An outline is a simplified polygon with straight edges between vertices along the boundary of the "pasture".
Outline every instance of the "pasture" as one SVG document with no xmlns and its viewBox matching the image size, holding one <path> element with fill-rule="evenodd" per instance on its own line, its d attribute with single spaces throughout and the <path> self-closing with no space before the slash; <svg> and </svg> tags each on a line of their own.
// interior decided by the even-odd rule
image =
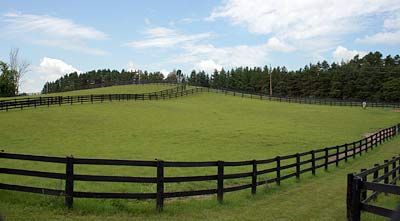
<svg viewBox="0 0 400 221">
<path fill-rule="evenodd" d="M 0 135 L 0 148 L 7 152 L 55 156 L 72 156 L 79 157 L 145 160 L 159 159 L 173 161 L 202 161 L 219 160 L 232 161 L 273 158 L 278 155 L 285 155 L 339 144 L 359 139 L 366 134 L 399 122 L 399 114 L 389 109 L 370 108 L 366 110 L 356 107 L 345 107 L 293 104 L 243 98 L 211 93 L 200 93 L 172 100 L 147 101 L 125 101 L 108 103 L 82 104 L 49 107 L 0 113 L 0 121 L 3 129 Z M 223 205 L 218 205 L 213 196 L 197 199 L 171 200 L 165 212 L 160 216 L 164 219 L 177 219 L 188 220 L 205 219 L 232 220 L 241 217 L 249 219 L 291 219 L 300 215 L 306 220 L 320 217 L 344 219 L 345 185 L 346 173 L 370 166 L 374 163 L 396 154 L 396 147 L 400 142 L 396 139 L 364 156 L 327 173 L 319 172 L 316 178 L 290 181 L 278 188 L 273 186 L 253 197 L 247 192 L 227 194 Z M 0 207 L 2 212 L 12 219 L 24 218 L 24 214 L 32 214 L 32 218 L 42 220 L 41 211 L 45 210 L 45 218 L 56 218 L 66 214 L 74 219 L 95 220 L 106 217 L 117 220 L 133 217 L 140 219 L 158 219 L 160 215 L 154 215 L 154 203 L 123 200 L 77 200 L 73 212 L 67 212 L 63 207 L 63 198 L 46 197 L 0 190 Z M 152 176 L 156 172 L 152 169 L 104 166 L 77 166 L 76 171 L 81 174 Z M 155 188 L 153 185 L 118 184 L 77 182 L 76 190 L 117 191 L 127 192 L 140 190 L 145 192 Z M 163 85 L 133 85 L 88 90 L 87 93 L 125 93 L 148 92 L 164 89 Z M 63 183 L 36 178 L 1 175 L 0 182 L 26 184 L 43 187 L 63 188 Z M 42 170 L 53 172 L 65 171 L 64 167 L 45 163 L 19 162 L 1 159 L 2 165 L 15 168 Z M 215 170 L 183 169 L 166 170 L 167 175 L 201 175 L 215 173 Z M 203 183 L 185 183 L 166 186 L 167 189 L 195 189 L 212 186 L 216 183 L 205 182 Z M 233 168 L 232 171 L 239 172 L 244 168 Z M 322 193 L 317 197 L 313 196 L 317 191 Z M 75 91 L 74 96 L 84 91 Z M 280 211 L 291 210 L 286 214 Z"/>
</svg>

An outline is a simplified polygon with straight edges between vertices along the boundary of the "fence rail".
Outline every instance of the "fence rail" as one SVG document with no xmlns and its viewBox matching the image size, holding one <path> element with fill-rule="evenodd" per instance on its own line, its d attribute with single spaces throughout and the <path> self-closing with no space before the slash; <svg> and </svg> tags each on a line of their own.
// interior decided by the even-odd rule
<svg viewBox="0 0 400 221">
<path fill-rule="evenodd" d="M 212 88 L 208 88 L 208 92 L 222 93 L 226 95 L 230 95 L 249 98 L 253 99 L 257 99 L 273 101 L 293 103 L 306 104 L 324 105 L 337 106 L 348 106 L 361 107 L 363 101 L 346 100 L 330 99 L 307 98 L 297 97 L 288 97 L 270 96 L 267 94 L 259 93 L 248 91 L 235 90 L 223 88 L 218 89 Z M 395 103 L 373 102 L 367 102 L 367 107 L 392 108 L 400 108 L 400 103 Z"/>
<path fill-rule="evenodd" d="M 380 193 L 400 195 L 400 187 L 395 185 L 400 178 L 400 156 L 396 156 L 389 160 L 385 160 L 383 165 L 375 164 L 373 168 L 367 169 L 363 169 L 358 173 L 350 173 L 347 177 L 347 217 L 349 221 L 360 221 L 362 211 L 389 218 L 393 216 L 396 211 L 389 209 L 369 204 L 371 201 L 375 200 Z M 368 190 L 372 192 L 368 197 Z"/>
<path fill-rule="evenodd" d="M 400 124 L 381 130 L 363 139 L 341 145 L 319 149 L 283 156 L 277 156 L 271 159 L 239 161 L 234 162 L 222 161 L 188 162 L 177 162 L 158 160 L 153 161 L 133 160 L 97 159 L 66 157 L 56 157 L 19 154 L 0 152 L 0 158 L 5 159 L 46 162 L 65 165 L 65 173 L 59 173 L 9 168 L 0 167 L 0 173 L 54 179 L 65 180 L 65 190 L 60 190 L 34 187 L 12 184 L 0 183 L 0 189 L 41 194 L 61 196 L 65 197 L 65 204 L 68 208 L 72 208 L 74 198 L 108 198 L 131 199 L 155 199 L 157 211 L 162 211 L 165 199 L 169 198 L 216 194 L 219 202 L 223 201 L 224 193 L 247 189 L 251 189 L 251 193 L 255 194 L 258 186 L 273 183 L 280 185 L 282 181 L 294 177 L 299 180 L 303 173 L 311 172 L 314 176 L 319 168 L 327 170 L 330 163 L 338 166 L 340 161 L 347 162 L 348 158 L 354 158 L 374 148 L 380 144 L 397 135 L 400 129 Z M 74 190 L 74 181 L 95 182 L 93 181 L 110 182 L 149 183 L 156 184 L 156 191 L 149 193 L 123 193 L 101 192 L 83 192 Z M 74 165 L 107 165 L 155 168 L 156 176 L 152 177 L 117 176 L 112 176 L 81 174 L 75 174 Z M 197 181 L 216 181 L 215 188 L 210 189 L 170 192 L 166 192 L 164 187 L 165 183 L 199 182 Z M 168 177 L 163 174 L 166 168 L 188 167 L 195 168 L 212 167 L 216 169 L 216 174 L 210 175 Z M 225 186 L 225 180 L 250 177 L 252 182 L 233 186 Z M 251 170 L 239 173 L 224 173 L 227 167 L 249 166 Z M 267 179 L 260 179 L 260 175 L 267 175 Z M 373 170 L 366 170 L 362 175 Z M 261 166 L 269 168 L 260 170 Z M 366 186 L 370 188 L 376 187 Z"/>
<path fill-rule="evenodd" d="M 85 103 L 99 103 L 116 101 L 141 100 L 158 100 L 175 98 L 192 94 L 206 90 L 202 88 L 198 88 L 186 89 L 186 85 L 180 85 L 176 87 L 155 92 L 135 94 L 99 94 L 72 96 L 51 96 L 31 98 L 24 98 L 9 100 L 4 100 L 0 101 L 0 111 L 6 111 L 14 109 L 35 108 L 41 106 L 66 105 L 72 105 L 78 103 L 82 104 Z"/>
</svg>

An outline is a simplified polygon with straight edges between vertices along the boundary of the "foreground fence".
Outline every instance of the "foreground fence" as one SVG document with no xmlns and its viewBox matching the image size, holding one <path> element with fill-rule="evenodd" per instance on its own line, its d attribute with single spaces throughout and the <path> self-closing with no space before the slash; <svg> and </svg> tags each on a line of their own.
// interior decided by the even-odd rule
<svg viewBox="0 0 400 221">
<path fill-rule="evenodd" d="M 198 88 L 186 89 L 186 85 L 180 85 L 176 87 L 155 92 L 135 94 L 99 94 L 72 96 L 52 96 L 32 98 L 23 98 L 10 100 L 6 100 L 0 101 L 0 111 L 6 111 L 14 109 L 34 108 L 42 106 L 65 105 L 70 105 L 78 103 L 82 104 L 85 103 L 97 103 L 117 101 L 142 100 L 155 100 L 175 98 L 188 95 L 193 93 L 205 91 L 206 90 L 202 88 Z"/>
<path fill-rule="evenodd" d="M 255 194 L 258 186 L 274 183 L 280 185 L 282 181 L 294 177 L 298 180 L 303 173 L 311 172 L 314 176 L 319 168 L 327 170 L 329 165 L 334 164 L 338 166 L 340 162 L 359 156 L 398 134 L 400 124 L 379 131 L 363 139 L 337 146 L 320 149 L 262 160 L 253 160 L 232 162 L 222 161 L 190 162 L 174 162 L 158 160 L 153 161 L 99 159 L 89 159 L 85 158 L 38 156 L 0 152 L 0 158 L 7 159 L 53 163 L 65 165 L 65 173 L 59 173 L 9 168 L 0 167 L 0 173 L 54 179 L 65 180 L 65 190 L 42 188 L 12 184 L 0 183 L 0 189 L 58 196 L 64 196 L 66 207 L 72 208 L 74 198 L 103 198 L 126 199 L 155 199 L 157 211 L 163 210 L 164 200 L 169 198 L 216 194 L 218 201 L 222 202 L 225 193 L 247 189 L 251 189 L 251 193 Z M 74 181 L 94 182 L 92 181 L 109 182 L 150 183 L 157 185 L 155 192 L 143 193 L 86 192 L 74 191 Z M 150 167 L 155 169 L 156 176 L 148 177 L 118 176 L 88 175 L 76 174 L 74 170 L 74 165 L 106 165 L 140 167 Z M 164 185 L 170 183 L 197 182 L 202 181 L 216 182 L 216 188 L 186 191 L 170 192 L 165 191 Z M 180 168 L 180 167 L 203 168 L 215 168 L 216 174 L 211 175 L 164 177 L 164 170 L 168 168 Z M 250 183 L 232 186 L 226 186 L 224 181 L 248 177 L 252 179 Z M 250 171 L 239 173 L 224 173 L 225 169 L 232 167 L 241 167 L 243 166 L 251 167 Z M 267 176 L 260 180 L 261 175 Z"/>
<path fill-rule="evenodd" d="M 280 97 L 270 96 L 266 94 L 252 92 L 248 91 L 244 91 L 227 89 L 218 89 L 208 88 L 208 91 L 218 93 L 222 93 L 226 95 L 230 95 L 249 98 L 253 99 L 257 99 L 273 101 L 293 103 L 306 104 L 326 105 L 335 106 L 347 106 L 362 107 L 362 101 L 352 101 L 332 99 L 323 99 L 311 98 L 289 97 Z M 367 107 L 393 108 L 400 108 L 400 103 L 394 103 L 372 102 L 367 102 Z"/>
<path fill-rule="evenodd" d="M 395 214 L 394 210 L 389 209 L 369 204 L 372 201 L 376 200 L 377 196 L 382 193 L 400 195 L 400 187 L 395 185 L 400 178 L 400 156 L 396 156 L 389 160 L 385 160 L 383 164 L 375 164 L 373 168 L 367 169 L 362 169 L 360 173 L 354 174 L 352 173 L 348 174 L 347 195 L 347 217 L 349 221 L 360 221 L 361 213 L 362 211 L 370 213 L 389 218 Z M 368 191 L 373 192 L 368 196 Z"/>
</svg>

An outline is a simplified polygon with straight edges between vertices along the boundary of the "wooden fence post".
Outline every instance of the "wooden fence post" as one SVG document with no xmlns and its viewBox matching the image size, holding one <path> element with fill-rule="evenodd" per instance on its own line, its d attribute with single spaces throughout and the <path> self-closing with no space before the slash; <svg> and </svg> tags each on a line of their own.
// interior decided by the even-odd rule
<svg viewBox="0 0 400 221">
<path fill-rule="evenodd" d="M 345 162 L 349 161 L 348 160 L 348 145 L 349 144 L 345 143 Z"/>
<path fill-rule="evenodd" d="M 217 182 L 217 198 L 219 203 L 221 203 L 223 202 L 224 184 L 224 161 L 218 161 L 217 163 L 218 167 Z"/>
<path fill-rule="evenodd" d="M 324 149 L 325 153 L 325 160 L 324 169 L 327 170 L 328 170 L 328 165 L 329 161 L 328 154 L 328 148 L 326 148 Z"/>
<path fill-rule="evenodd" d="M 367 192 L 366 190 L 362 190 L 361 193 L 361 201 L 365 200 L 367 197 Z M 363 182 L 366 182 L 367 180 L 367 176 L 363 176 L 362 179 Z M 368 169 L 361 169 L 361 172 L 363 172 L 367 170 Z"/>
<path fill-rule="evenodd" d="M 251 192 L 252 194 L 256 194 L 257 184 L 257 164 L 256 160 L 253 160 L 252 165 L 252 185 Z"/>
<path fill-rule="evenodd" d="M 312 168 L 311 166 L 312 169 L 312 175 L 316 176 L 315 175 L 316 171 L 315 166 L 315 151 L 313 150 L 311 151 L 311 155 L 312 163 L 311 161 L 312 165 L 311 164 Z"/>
<path fill-rule="evenodd" d="M 276 176 L 277 174 L 276 181 L 277 185 L 280 185 L 281 179 L 280 166 L 281 168 L 280 156 L 277 156 L 276 159 Z"/>
<path fill-rule="evenodd" d="M 299 153 L 296 153 L 296 178 L 299 179 L 300 179 L 300 157 Z"/>
<path fill-rule="evenodd" d="M 384 173 L 385 175 L 389 173 L 389 162 L 388 160 L 384 160 L 385 167 L 384 168 Z M 386 184 L 389 184 L 389 176 L 387 176 L 384 180 L 385 185 Z"/>
<path fill-rule="evenodd" d="M 348 192 L 347 216 L 349 221 L 360 221 L 361 211 L 361 204 L 360 200 L 361 194 L 362 181 L 360 178 L 352 176 L 349 173 L 348 178 L 348 189 L 351 189 Z"/>
<path fill-rule="evenodd" d="M 335 162 L 337 168 L 339 165 L 339 146 L 336 146 L 336 161 Z"/>
<path fill-rule="evenodd" d="M 397 165 L 396 164 L 396 157 L 392 157 L 392 162 L 393 160 L 392 165 L 392 171 L 393 169 L 392 178 L 392 182 L 393 180 L 395 185 L 396 181 L 395 183 L 396 175 L 396 170 L 395 170 Z"/>
<path fill-rule="evenodd" d="M 162 160 L 157 160 L 157 183 L 156 204 L 156 208 L 157 212 L 161 212 L 163 210 L 164 200 L 164 164 Z"/>
<path fill-rule="evenodd" d="M 66 205 L 68 209 L 72 209 L 73 205 L 73 201 L 74 183 L 74 171 L 73 158 L 71 155 L 70 157 L 66 157 L 66 173 L 65 192 L 65 205 Z"/>
<path fill-rule="evenodd" d="M 353 148 L 352 146 L 353 154 L 353 156 L 352 154 L 354 160 L 356 156 L 356 142 L 353 142 L 352 144 Z"/>
<path fill-rule="evenodd" d="M 359 155 L 362 156 L 362 140 L 360 140 L 359 143 Z"/>
</svg>

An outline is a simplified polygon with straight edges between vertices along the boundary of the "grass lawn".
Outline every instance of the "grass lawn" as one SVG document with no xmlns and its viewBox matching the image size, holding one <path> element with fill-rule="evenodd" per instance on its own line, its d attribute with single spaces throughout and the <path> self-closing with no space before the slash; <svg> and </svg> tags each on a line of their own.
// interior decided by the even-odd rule
<svg viewBox="0 0 400 221">
<path fill-rule="evenodd" d="M 238 160 L 263 159 L 349 142 L 361 138 L 364 133 L 371 132 L 400 122 L 400 113 L 396 113 L 389 109 L 364 109 L 353 107 L 339 107 L 293 104 L 256 100 L 211 93 L 200 93 L 194 95 L 170 100 L 156 101 L 118 102 L 98 104 L 78 104 L 0 113 L 0 121 L 3 129 L 0 135 L 0 148 L 8 152 L 60 156 L 72 155 L 76 157 L 152 160 L 157 159 L 176 161 Z M 63 206 L 63 199 L 4 191 L 0 191 L 0 211 L 10 218 L 18 218 L 57 219 L 66 215 L 72 219 L 90 220 L 115 219 L 178 219 L 187 220 L 206 219 L 229 220 L 278 220 L 345 220 L 345 208 L 346 174 L 374 164 L 398 153 L 399 139 L 392 141 L 357 160 L 348 163 L 345 167 L 324 173 L 320 169 L 316 178 L 303 179 L 298 183 L 294 180 L 285 181 L 280 188 L 272 186 L 266 192 L 261 189 L 255 197 L 251 197 L 249 191 L 227 194 L 224 205 L 218 205 L 214 197 L 168 201 L 162 216 L 155 214 L 155 201 L 140 202 L 125 200 L 96 200 L 76 199 L 73 213 L 66 213 Z M 78 191 L 154 192 L 154 185 L 96 183 L 77 182 L 74 189 Z M 87 166 L 77 166 L 75 172 L 81 174 L 95 174 L 145 176 L 155 176 L 154 168 L 143 168 Z M 62 189 L 64 183 L 44 179 L 1 174 L 0 182 L 21 184 Z M 64 172 L 65 168 L 61 165 L 46 163 L 21 162 L 1 159 L 1 163 L 4 167 L 23 168 L 56 172 Z M 167 168 L 165 176 L 215 174 L 215 169 Z M 196 189 L 215 187 L 215 182 L 198 182 L 166 185 L 166 191 Z M 232 172 L 249 171 L 249 168 L 233 168 Z"/>
</svg>

